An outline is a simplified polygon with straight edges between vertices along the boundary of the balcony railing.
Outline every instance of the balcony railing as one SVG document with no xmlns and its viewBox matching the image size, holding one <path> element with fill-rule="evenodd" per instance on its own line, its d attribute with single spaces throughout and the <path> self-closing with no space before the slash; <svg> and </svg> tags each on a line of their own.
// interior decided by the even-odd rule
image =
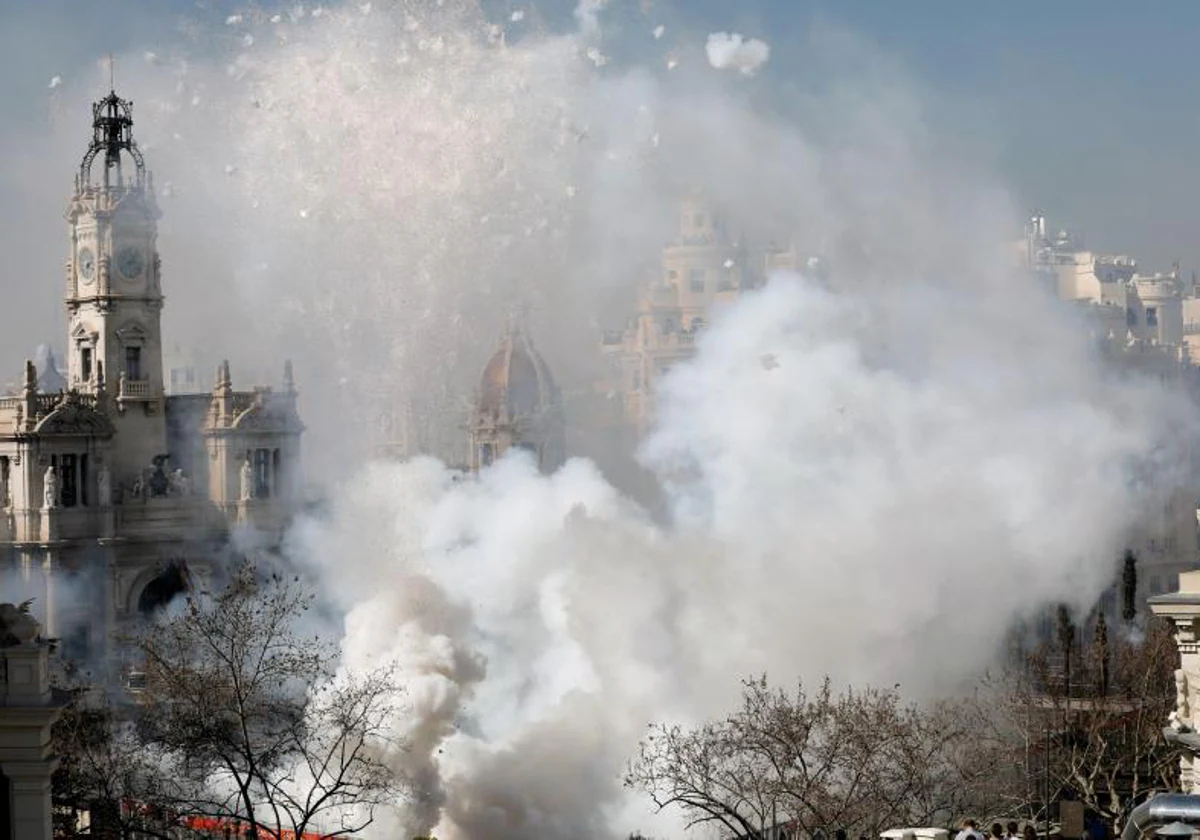
<svg viewBox="0 0 1200 840">
<path fill-rule="evenodd" d="M 137 400 L 150 398 L 151 394 L 149 380 L 137 380 L 123 379 L 121 383 L 120 391 L 118 397 L 121 399 L 130 399 Z"/>
</svg>

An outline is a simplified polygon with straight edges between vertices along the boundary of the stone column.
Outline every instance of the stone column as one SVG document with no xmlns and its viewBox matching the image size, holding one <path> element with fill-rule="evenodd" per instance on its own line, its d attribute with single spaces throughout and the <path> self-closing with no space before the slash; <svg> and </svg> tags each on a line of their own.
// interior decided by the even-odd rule
<svg viewBox="0 0 1200 840">
<path fill-rule="evenodd" d="M 10 783 L 10 812 L 12 817 L 13 837 L 33 840 L 52 839 L 51 776 L 58 764 L 58 759 L 40 761 L 18 762 L 0 762 L 0 770 Z"/>
<path fill-rule="evenodd" d="M 58 621 L 56 613 L 56 593 L 55 589 L 56 577 L 59 571 L 53 551 L 47 549 L 44 556 L 42 566 L 44 601 L 43 606 L 45 634 L 50 638 L 58 637 Z"/>
<path fill-rule="evenodd" d="M 24 840 L 52 840 L 50 779 L 58 760 L 52 755 L 50 730 L 65 704 L 65 698 L 49 686 L 49 645 L 40 635 L 40 628 L 32 616 L 11 604 L 0 604 L 0 770 L 9 782 L 9 810 L 12 816 L 14 837 Z"/>
<path fill-rule="evenodd" d="M 1180 788 L 1183 793 L 1200 794 L 1200 768 L 1197 764 L 1197 757 L 1200 753 L 1200 734 L 1195 730 L 1200 720 L 1200 571 L 1192 571 L 1179 574 L 1179 591 L 1149 599 L 1150 608 L 1156 614 L 1174 623 L 1176 643 L 1180 654 L 1180 667 L 1176 672 L 1176 708 L 1164 725 L 1164 737 L 1182 747 Z"/>
</svg>

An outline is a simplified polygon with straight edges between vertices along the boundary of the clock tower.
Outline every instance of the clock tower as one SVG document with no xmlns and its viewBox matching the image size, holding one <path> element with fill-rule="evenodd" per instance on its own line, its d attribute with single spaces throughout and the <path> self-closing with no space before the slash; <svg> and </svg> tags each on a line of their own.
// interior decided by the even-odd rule
<svg viewBox="0 0 1200 840">
<path fill-rule="evenodd" d="M 93 135 L 76 177 L 75 190 L 66 214 L 70 227 L 70 257 L 67 274 L 68 348 L 68 388 L 95 396 L 113 420 L 118 432 L 114 467 L 117 472 L 129 475 L 147 466 L 157 456 L 167 452 L 162 364 L 160 263 L 157 252 L 157 220 L 160 215 L 154 196 L 153 182 L 132 134 L 132 104 L 113 93 L 93 105 Z"/>
</svg>

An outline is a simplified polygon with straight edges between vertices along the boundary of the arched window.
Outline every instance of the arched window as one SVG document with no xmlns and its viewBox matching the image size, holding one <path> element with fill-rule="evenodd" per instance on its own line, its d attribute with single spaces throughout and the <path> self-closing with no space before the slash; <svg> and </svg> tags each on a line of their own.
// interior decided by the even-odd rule
<svg viewBox="0 0 1200 840">
<path fill-rule="evenodd" d="M 139 613 L 148 616 L 168 605 L 175 597 L 187 591 L 188 587 L 186 571 L 181 564 L 173 562 L 156 577 L 146 584 L 138 598 L 137 607 Z"/>
</svg>

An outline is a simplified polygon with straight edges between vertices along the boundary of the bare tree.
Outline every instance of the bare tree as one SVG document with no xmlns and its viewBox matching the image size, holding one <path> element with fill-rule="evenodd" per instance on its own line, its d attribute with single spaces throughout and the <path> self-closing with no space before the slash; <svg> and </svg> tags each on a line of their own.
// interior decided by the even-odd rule
<svg viewBox="0 0 1200 840">
<path fill-rule="evenodd" d="M 680 807 L 690 826 L 717 825 L 737 836 L 755 835 L 768 826 L 787 824 L 795 831 L 811 835 L 819 829 L 870 835 L 896 825 L 936 824 L 969 808 L 980 772 L 971 753 L 974 721 L 956 705 L 944 704 L 926 708 L 904 704 L 897 690 L 847 690 L 835 695 L 828 680 L 811 696 L 800 684 L 793 694 L 770 687 L 764 678 L 745 682 L 741 709 L 723 720 L 692 728 L 655 724 L 627 773 L 626 786 L 645 791 L 659 808 Z"/>
<path fill-rule="evenodd" d="M 1172 789 L 1177 780 L 1179 751 L 1165 741 L 1162 730 L 1175 703 L 1174 671 L 1178 657 L 1170 625 L 1154 618 L 1142 634 L 1111 638 L 1105 618 L 1096 615 L 1091 648 L 1073 659 L 1074 675 L 1067 676 L 1059 640 L 1044 643 L 1028 653 L 1026 660 L 986 686 L 984 695 L 991 697 L 991 722 L 990 739 L 997 756 L 1024 757 L 1025 781 L 1010 786 L 1014 805 L 1024 797 L 1027 815 L 1032 816 L 1035 802 L 1044 807 L 1047 787 L 1051 798 L 1068 793 L 1120 829 L 1131 810 L 1154 792 Z"/>
<path fill-rule="evenodd" d="M 146 805 L 159 800 L 160 774 L 128 720 L 122 718 L 102 693 L 79 686 L 71 691 L 75 698 L 54 726 L 53 739 L 60 763 L 52 779 L 55 838 L 96 838 L 100 840 L 125 840 L 129 838 L 171 840 L 187 836 L 185 823 L 175 815 L 163 812 Z"/>
<path fill-rule="evenodd" d="M 244 565 L 220 592 L 190 596 L 178 614 L 144 630 L 135 640 L 146 662 L 146 689 L 140 700 L 139 733 L 144 745 L 159 752 L 163 766 L 171 768 L 171 789 L 157 792 L 163 805 L 170 813 L 227 820 L 240 826 L 248 837 L 281 840 L 286 829 L 298 836 L 312 828 L 329 837 L 350 835 L 372 824 L 375 808 L 399 796 L 399 783 L 382 758 L 388 719 L 394 712 L 395 686 L 388 671 L 357 676 L 335 675 L 336 652 L 318 637 L 300 632 L 313 598 L 295 579 L 259 574 L 252 565 Z"/>
</svg>

